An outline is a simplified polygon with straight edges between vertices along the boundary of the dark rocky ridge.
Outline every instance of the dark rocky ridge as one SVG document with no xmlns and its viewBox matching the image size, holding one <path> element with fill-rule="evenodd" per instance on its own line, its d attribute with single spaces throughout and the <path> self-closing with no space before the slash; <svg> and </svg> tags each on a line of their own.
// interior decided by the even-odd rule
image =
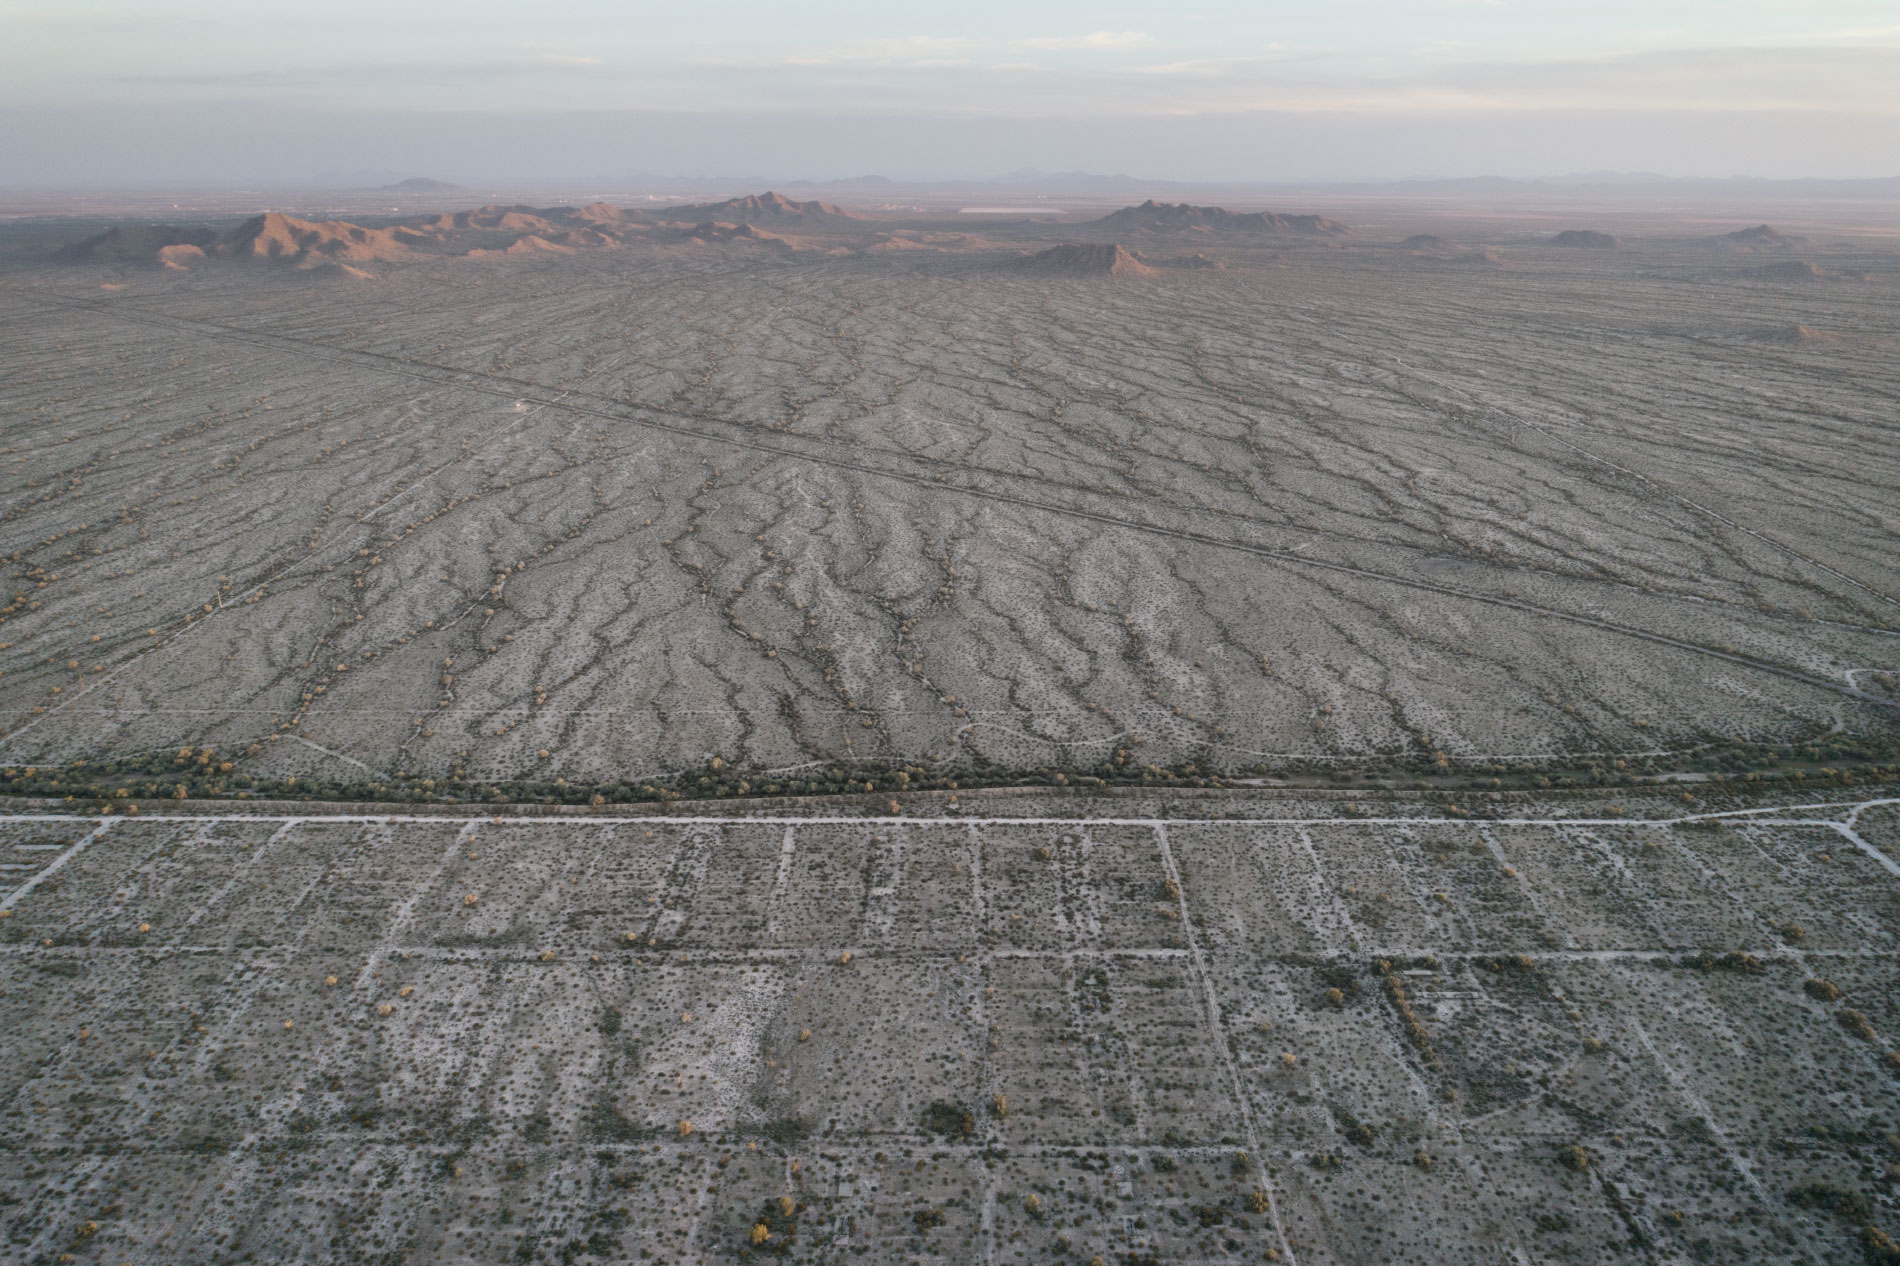
<svg viewBox="0 0 1900 1266">
<path fill-rule="evenodd" d="M 1548 245 L 1567 248 L 1600 249 L 1613 249 L 1623 245 L 1619 239 L 1611 235 L 1593 230 L 1564 230 L 1549 240 Z"/>
<path fill-rule="evenodd" d="M 1205 232 L 1248 234 L 1291 234 L 1311 236 L 1341 236 L 1349 232 L 1344 225 L 1319 215 L 1288 215 L 1271 212 L 1237 213 L 1221 207 L 1156 202 L 1150 199 L 1138 206 L 1123 208 L 1090 225 L 1122 232 L 1160 233 Z"/>
</svg>

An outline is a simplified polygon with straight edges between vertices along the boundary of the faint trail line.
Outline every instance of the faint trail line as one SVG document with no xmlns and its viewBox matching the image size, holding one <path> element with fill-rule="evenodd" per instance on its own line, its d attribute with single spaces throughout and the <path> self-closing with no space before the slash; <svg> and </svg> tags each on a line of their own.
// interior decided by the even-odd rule
<svg viewBox="0 0 1900 1266">
<path fill-rule="evenodd" d="M 51 706 L 37 717 L 0 736 L 0 749 L 12 744 L 13 740 L 65 711 L 72 704 L 82 700 L 143 658 L 168 648 L 206 625 L 210 617 L 240 605 L 219 595 L 215 610 L 198 619 L 187 615 L 187 622 L 156 642 L 138 645 L 131 655 L 95 681 L 85 681 L 78 692 Z M 477 448 L 437 465 L 398 489 L 356 520 L 358 526 L 369 525 L 386 509 L 448 469 L 477 458 L 517 428 L 530 417 L 548 407 L 557 407 L 569 392 L 562 392 L 550 401 L 543 401 L 521 415 L 500 435 Z M 275 566 L 265 579 L 249 586 L 243 591 L 257 597 L 265 587 L 290 573 L 295 568 L 330 551 L 335 542 L 312 547 Z M 355 764 L 362 764 L 351 758 L 329 753 Z"/>
<path fill-rule="evenodd" d="M 375 777 L 387 778 L 389 776 L 357 759 L 323 746 L 300 735 L 290 735 L 293 740 L 328 756 L 354 766 Z"/>
<path fill-rule="evenodd" d="M 28 895 L 44 881 L 58 871 L 70 860 L 107 831 L 121 819 L 114 818 L 102 823 L 88 834 L 70 846 L 53 861 L 7 895 L 4 899 L 0 899 L 0 909 L 9 909 L 22 898 Z"/>
<path fill-rule="evenodd" d="M 601 951 L 699 966 L 736 966 L 777 963 L 809 966 L 834 962 L 846 948 L 857 958 L 895 963 L 970 962 L 983 951 L 969 948 L 975 941 L 938 948 L 897 949 L 855 940 L 807 944 L 801 947 L 716 948 L 632 945 Z M 146 959 L 156 954 L 237 958 L 254 963 L 260 953 L 278 953 L 295 948 L 282 942 L 258 945 L 172 943 L 129 945 L 65 944 L 50 950 L 36 944 L 0 944 L 0 957 Z M 542 947 L 447 947 L 425 941 L 392 941 L 367 947 L 366 965 L 357 975 L 358 988 L 391 956 L 451 963 L 541 962 Z M 1186 949 L 1139 947 L 1091 949 L 1000 949 L 987 952 L 988 959 L 1070 964 L 1077 960 L 1172 962 L 1192 962 L 1192 953 Z M 1515 949 L 1536 964 L 1651 964 L 1659 956 L 1686 954 L 1693 946 L 1679 943 L 1591 950 Z M 1369 958 L 1407 958 L 1428 955 L 1450 963 L 1494 962 L 1495 950 L 1447 950 L 1433 942 L 1384 942 L 1373 946 L 1321 951 L 1313 955 L 1331 961 L 1360 962 Z M 1768 962 L 1900 963 L 1900 950 L 1795 950 L 1783 943 L 1756 946 L 1743 943 L 1733 950 Z M 1293 961 L 1311 961 L 1304 954 Z"/>
<path fill-rule="evenodd" d="M 286 821 L 274 832 L 244 861 L 235 869 L 230 877 L 183 925 L 188 929 L 196 925 L 202 917 L 218 904 L 245 879 L 260 860 L 279 840 L 304 820 L 292 818 Z"/>
<path fill-rule="evenodd" d="M 1166 825 L 1153 827 L 1165 873 L 1174 890 L 1178 911 L 1192 961 L 1203 992 L 1209 1038 L 1218 1051 L 1246 1136 L 1249 1150 L 1277 1239 L 1291 1266 L 1297 1266 L 1297 1257 L 1285 1231 L 1271 1180 L 1267 1172 L 1252 1111 L 1226 1035 L 1216 991 L 1202 954 L 1178 868 L 1173 858 Z"/>
<path fill-rule="evenodd" d="M 1829 822 L 1825 824 L 1851 843 L 1889 873 L 1900 879 L 1900 864 L 1859 835 L 1853 822 Z"/>
<path fill-rule="evenodd" d="M 1773 1208 L 1772 1203 L 1753 1167 L 1734 1145 L 1703 1098 L 1659 1051 L 1638 1018 L 1632 1015 L 1629 1021 L 1644 1049 L 1656 1063 L 1670 1086 L 1682 1100 L 1690 1105 L 1731 1167 L 1744 1180 L 1763 1208 Z M 1789 1242 L 1798 1244 L 1809 1261 L 1820 1265 L 1812 1248 L 1804 1239 L 1798 1237 L 1779 1214 L 1774 1214 L 1775 1220 L 1787 1234 Z"/>
<path fill-rule="evenodd" d="M 883 815 L 793 815 L 761 812 L 755 815 L 692 815 L 688 814 L 508 816 L 496 822 L 494 807 L 460 812 L 405 813 L 396 808 L 380 812 L 340 813 L 305 812 L 297 813 L 167 813 L 158 805 L 139 819 L 175 822 L 353 822 L 365 824 L 424 823 L 464 825 L 472 821 L 502 828 L 622 824 L 710 826 L 774 825 L 779 826 L 842 825 L 993 827 L 1020 826 L 1068 826 L 1084 820 L 1093 825 L 1180 829 L 1246 826 L 1451 826 L 1496 828 L 1501 826 L 1576 827 L 1674 826 L 1694 822 L 1762 823 L 1831 829 L 1846 818 L 1779 819 L 1759 816 L 1825 809 L 1855 816 L 1868 809 L 1900 804 L 1900 796 L 1860 800 L 1825 801 L 1653 818 L 1615 817 L 1477 818 L 1443 816 L 1360 816 L 1216 818 L 925 816 Z M 97 821 L 95 816 L 66 812 L 0 814 L 0 822 Z"/>
<path fill-rule="evenodd" d="M 1900 702 L 1786 665 L 1704 645 L 1611 620 L 1339 562 L 1309 558 L 1293 550 L 1261 546 L 1078 507 L 1057 505 L 993 489 L 876 467 L 757 438 L 747 424 L 701 419 L 740 433 L 727 435 L 648 415 L 636 405 L 613 412 L 554 397 L 524 395 L 516 388 L 545 393 L 546 386 L 371 353 L 249 333 L 210 323 L 122 309 L 116 306 L 28 295 L 32 301 L 248 343 L 269 350 L 326 356 L 336 362 L 366 367 L 350 357 L 369 358 L 371 368 L 443 386 L 456 387 L 753 450 L 943 492 L 960 493 L 985 500 L 1242 553 L 1288 565 L 1376 581 L 1593 628 L 1762 671 L 1900 714 Z M 964 471 L 954 464 L 905 454 L 906 460 Z M 488 377 L 509 384 L 508 391 L 483 383 Z M 34 726 L 37 720 L 7 736 L 8 740 Z M 1000 472 L 988 472 L 1000 478 L 1022 478 Z"/>
<path fill-rule="evenodd" d="M 774 886 L 768 906 L 767 935 L 771 936 L 777 933 L 779 904 L 788 890 L 796 851 L 795 826 L 787 825 L 784 832 L 777 861 Z"/>
<path fill-rule="evenodd" d="M 570 388 L 550 398 L 528 394 L 553 390 L 545 383 L 362 349 L 341 347 L 315 341 L 126 307 L 119 303 L 14 291 L 32 302 L 238 342 L 268 350 L 371 369 L 444 387 L 460 387 L 536 406 L 532 413 L 549 407 L 750 448 L 758 451 L 948 491 L 955 491 L 1057 513 L 1089 518 L 1142 530 L 1180 536 L 1210 544 L 1244 550 L 1312 566 L 1339 568 L 1345 566 L 1297 557 L 1297 551 L 1278 551 L 1109 515 L 1022 498 L 1001 491 L 947 483 L 906 472 L 883 469 L 793 448 L 787 442 L 858 453 L 870 451 L 896 460 L 970 475 L 971 467 L 899 449 L 876 448 L 859 443 L 845 444 L 823 437 L 788 433 L 780 443 L 757 438 L 759 428 L 753 424 L 702 415 L 687 415 L 587 396 L 602 405 L 613 405 L 613 411 L 564 400 L 577 392 Z M 1313 531 L 1291 522 L 1261 522 L 1250 515 L 1206 505 L 1189 505 L 1143 496 L 1136 500 L 1165 510 L 1238 519 L 1260 530 Z M 980 467 L 976 475 L 1060 488 L 1088 496 L 1128 500 L 1127 490 L 1097 488 L 1042 476 Z M 1393 582 L 1483 601 L 1504 601 L 1466 591 L 1384 573 L 1360 570 L 1358 574 L 1378 576 Z M 1425 375 L 1419 374 L 1445 390 L 1463 394 L 1476 404 L 1543 434 L 1542 428 Z M 1665 491 L 1645 477 L 1579 448 L 1583 454 Z M 739 436 L 713 434 L 690 426 L 688 422 L 733 429 Z M 1401 542 L 1382 542 L 1389 549 L 1419 549 Z M 1529 604 L 1516 604 L 1570 618 L 1566 613 Z M 1826 569 L 1824 565 L 1788 549 L 1793 556 Z M 421 476 L 418 484 L 438 474 L 440 467 Z M 1726 523 L 1716 512 L 1695 506 Z M 1862 632 L 1885 632 L 1851 626 Z M 506 392 L 486 385 L 501 384 Z M 1634 632 L 1625 626 L 1606 626 Z M 1736 530 L 1751 531 L 1737 523 Z"/>
<path fill-rule="evenodd" d="M 755 423 L 626 403 L 569 388 L 552 400 L 534 394 L 554 390 L 549 384 L 481 370 L 461 368 L 373 350 L 345 347 L 262 330 L 250 330 L 199 319 L 74 297 L 27 294 L 11 288 L 23 298 L 55 308 L 111 317 L 175 332 L 204 335 L 273 352 L 413 379 L 438 387 L 456 387 L 542 408 L 559 407 L 573 412 L 711 439 L 789 456 L 801 456 L 797 449 L 694 431 L 687 422 L 730 428 L 745 435 L 758 435 L 762 429 Z M 972 473 L 1068 490 L 1084 495 L 1123 499 L 1134 495 L 1130 489 L 1093 487 L 1039 474 L 970 466 L 921 453 L 786 431 L 783 440 L 846 453 L 872 453 L 888 458 L 966 475 Z M 1288 520 L 1260 522 L 1251 514 L 1208 505 L 1178 503 L 1147 495 L 1142 503 L 1177 511 L 1237 519 L 1259 527 L 1298 532 L 1315 531 Z M 600 408 L 583 403 L 559 404 L 568 395 L 578 395 Z M 874 468 L 844 462 L 844 467 L 874 473 Z M 425 480 L 438 472 L 432 469 L 419 478 Z"/>
<path fill-rule="evenodd" d="M 1604 457 L 1531 421 L 1512 411 L 1484 400 L 1461 388 L 1453 386 L 1422 370 L 1406 365 L 1395 356 L 1395 360 L 1411 374 L 1466 399 L 1478 407 L 1502 417 L 1513 425 L 1525 428 L 1592 461 L 1640 482 L 1647 488 L 1715 521 L 1751 537 L 1774 550 L 1811 566 L 1890 605 L 1900 606 L 1900 599 L 1872 587 L 1811 556 L 1807 555 L 1657 482 L 1641 472 Z"/>
<path fill-rule="evenodd" d="M 404 486 L 359 518 L 358 523 L 369 523 L 412 492 L 433 480 L 445 470 L 472 461 L 514 434 L 524 422 L 545 409 L 562 407 L 560 402 L 573 392 L 563 391 L 551 400 L 537 403 L 535 407 L 516 415 L 514 422 L 483 445 L 439 464 Z"/>
</svg>

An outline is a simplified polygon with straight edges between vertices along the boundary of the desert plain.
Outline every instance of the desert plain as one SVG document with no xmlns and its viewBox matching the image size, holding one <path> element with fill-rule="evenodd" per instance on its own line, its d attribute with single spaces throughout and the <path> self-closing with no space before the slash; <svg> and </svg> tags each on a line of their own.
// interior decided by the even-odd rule
<svg viewBox="0 0 1900 1266">
<path fill-rule="evenodd" d="M 273 215 L 179 226 L 27 220 L 0 229 L 0 855 L 0 999 L 11 1056 L 0 1076 L 0 1225 L 16 1260 L 116 1262 L 1843 1262 L 1900 1260 L 1900 436 L 1900 259 L 1892 232 L 1859 225 L 1500 219 L 1418 212 L 1238 213 L 1151 203 L 1100 216 L 880 212 L 763 196 L 673 210 L 504 206 L 379 222 Z"/>
</svg>

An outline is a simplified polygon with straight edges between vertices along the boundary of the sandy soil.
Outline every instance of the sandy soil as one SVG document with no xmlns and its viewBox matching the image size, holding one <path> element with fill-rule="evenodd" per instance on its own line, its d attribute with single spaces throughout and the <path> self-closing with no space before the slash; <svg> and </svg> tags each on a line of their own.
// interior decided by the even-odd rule
<svg viewBox="0 0 1900 1266">
<path fill-rule="evenodd" d="M 0 291 L 9 423 L 0 462 L 10 591 L 0 630 L 0 745 L 19 764 L 198 745 L 236 755 L 240 776 L 660 777 L 709 759 L 757 772 L 843 758 L 1088 769 L 1134 749 L 1139 761 L 1244 771 L 1299 762 L 1371 767 L 1435 751 L 1460 764 L 1686 752 L 1727 739 L 1893 738 L 1890 673 L 1900 667 L 1891 426 L 1900 320 L 1886 257 L 1829 255 L 1829 269 L 1873 273 L 1866 284 L 1775 285 L 1698 246 L 1589 252 L 1490 244 L 1498 269 L 1447 268 L 1382 242 L 1213 248 L 1227 268 L 1073 280 L 1021 276 L 1011 266 L 1036 240 L 919 251 L 779 254 L 735 244 L 413 264 L 364 281 L 229 266 L 196 272 L 16 268 Z"/>
<path fill-rule="evenodd" d="M 572 247 L 525 220 L 443 228 L 486 254 L 359 256 L 349 272 L 217 254 L 50 265 L 46 225 L 0 234 L 0 805 L 0 1222 L 10 1260 L 128 1262 L 1116 1262 L 1878 1262 L 1900 1226 L 1900 789 L 1894 786 L 1900 590 L 1894 422 L 1900 325 L 1893 255 L 1826 234 L 1712 246 L 1707 223 L 1589 250 L 1544 245 L 1576 221 L 1494 226 L 1424 220 L 1337 235 L 1143 229 L 1139 259 L 1217 264 L 1055 278 L 1022 270 L 1036 251 L 1120 259 L 1088 225 L 849 220 L 759 203 L 706 223 Z M 592 788 L 726 800 L 580 804 Z"/>
<path fill-rule="evenodd" d="M 1725 808 L 1645 796 L 1490 801 L 1473 814 L 1402 797 L 987 799 L 912 804 L 903 815 L 380 816 L 347 807 L 109 819 L 11 814 L 0 825 L 10 887 L 0 940 L 0 1007 L 11 1046 L 0 1089 L 14 1124 L 0 1167 L 10 1251 L 35 1262 L 69 1250 L 105 1261 L 731 1261 L 764 1248 L 807 1260 L 1014 1262 L 1065 1250 L 1082 1260 L 1853 1262 L 1892 1216 L 1900 1029 L 1900 867 L 1859 833 L 1891 828 L 1891 788 Z"/>
</svg>

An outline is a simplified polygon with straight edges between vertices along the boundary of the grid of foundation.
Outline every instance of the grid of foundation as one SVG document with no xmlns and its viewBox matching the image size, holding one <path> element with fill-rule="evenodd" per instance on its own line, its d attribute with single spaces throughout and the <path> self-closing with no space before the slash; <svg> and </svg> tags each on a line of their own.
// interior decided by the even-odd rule
<svg viewBox="0 0 1900 1266">
<path fill-rule="evenodd" d="M 7 1137 L 0 1168 L 8 1251 L 24 1260 L 239 1261 L 727 1260 L 771 1251 L 821 1259 L 1260 1261 L 1854 1260 L 1871 1225 L 1892 1224 L 1891 1188 L 1871 1180 L 1900 1150 L 1900 875 L 1893 801 L 1675 820 L 617 819 L 217 816 L 0 818 Z M 1843 1216 L 1828 1192 L 1854 1192 L 1860 1213 Z"/>
</svg>

